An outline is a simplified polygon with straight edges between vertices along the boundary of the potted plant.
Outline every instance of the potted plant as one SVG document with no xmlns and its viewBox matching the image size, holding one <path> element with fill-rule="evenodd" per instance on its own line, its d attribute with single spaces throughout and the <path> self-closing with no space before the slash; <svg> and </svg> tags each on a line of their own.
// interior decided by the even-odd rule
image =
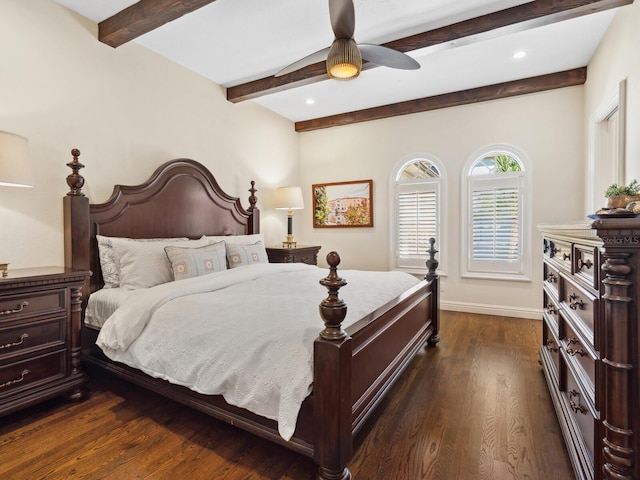
<svg viewBox="0 0 640 480">
<path fill-rule="evenodd" d="M 607 206 L 610 208 L 625 208 L 630 203 L 636 201 L 640 201 L 640 185 L 635 179 L 627 185 L 623 185 L 613 184 L 609 186 L 605 192 L 605 196 L 608 200 Z"/>
</svg>

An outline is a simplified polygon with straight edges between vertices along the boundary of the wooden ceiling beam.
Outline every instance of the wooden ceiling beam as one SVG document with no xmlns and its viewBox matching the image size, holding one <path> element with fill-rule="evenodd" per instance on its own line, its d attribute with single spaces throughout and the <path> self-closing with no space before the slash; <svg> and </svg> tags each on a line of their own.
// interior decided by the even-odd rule
<svg viewBox="0 0 640 480">
<path fill-rule="evenodd" d="M 216 0 L 141 0 L 98 24 L 99 30 L 98 37 L 99 41 L 115 48 L 128 42 L 163 25 L 183 16 L 211 3 Z"/>
<path fill-rule="evenodd" d="M 321 129 L 369 121 L 457 106 L 472 104 L 492 100 L 533 93 L 554 89 L 585 84 L 587 75 L 587 67 L 576 69 L 476 88 L 467 90 L 449 93 L 372 108 L 304 121 L 295 122 L 295 132 L 306 132 Z"/>
<path fill-rule="evenodd" d="M 450 48 L 454 42 L 456 46 L 474 43 L 507 34 L 530 29 L 630 4 L 634 0 L 537 0 L 510 8 L 390 42 L 383 45 L 406 53 L 419 49 L 430 47 Z M 328 78 L 324 62 L 320 62 L 280 77 L 269 77 L 227 88 L 227 100 L 235 103 L 321 81 Z M 363 70 L 376 67 L 372 64 L 364 64 Z"/>
</svg>

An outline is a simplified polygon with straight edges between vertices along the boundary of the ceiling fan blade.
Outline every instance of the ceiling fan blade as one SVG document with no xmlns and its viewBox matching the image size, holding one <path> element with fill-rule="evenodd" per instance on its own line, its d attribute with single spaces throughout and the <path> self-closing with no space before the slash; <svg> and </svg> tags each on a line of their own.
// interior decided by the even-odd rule
<svg viewBox="0 0 640 480">
<path fill-rule="evenodd" d="M 321 61 L 326 60 L 330 47 L 326 47 L 303 58 L 285 67 L 279 71 L 274 75 L 276 77 L 291 73 L 295 71 L 303 68 L 307 66 Z"/>
<path fill-rule="evenodd" d="M 329 0 L 329 9 L 331 24 L 335 37 L 349 39 L 353 37 L 355 26 L 355 16 L 353 0 Z"/>
<path fill-rule="evenodd" d="M 420 64 L 411 57 L 399 51 L 378 45 L 370 44 L 358 44 L 363 60 L 378 65 L 398 69 L 415 70 L 420 68 Z"/>
</svg>

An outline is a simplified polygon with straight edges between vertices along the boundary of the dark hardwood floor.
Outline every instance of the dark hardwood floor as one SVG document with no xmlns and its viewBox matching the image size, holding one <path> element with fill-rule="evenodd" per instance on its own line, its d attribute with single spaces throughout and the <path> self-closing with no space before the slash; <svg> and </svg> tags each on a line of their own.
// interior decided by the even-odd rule
<svg viewBox="0 0 640 480">
<path fill-rule="evenodd" d="M 355 480 L 393 480 L 570 479 L 574 477 L 537 357 L 542 325 L 539 321 L 443 312 L 440 343 L 418 354 L 354 446 L 350 467 Z M 93 376 L 90 399 L 76 405 L 59 398 L 0 419 L 0 478 L 4 480 L 65 479 L 193 479 L 314 480 L 315 468 L 311 460 L 126 383 L 111 378 Z"/>
</svg>

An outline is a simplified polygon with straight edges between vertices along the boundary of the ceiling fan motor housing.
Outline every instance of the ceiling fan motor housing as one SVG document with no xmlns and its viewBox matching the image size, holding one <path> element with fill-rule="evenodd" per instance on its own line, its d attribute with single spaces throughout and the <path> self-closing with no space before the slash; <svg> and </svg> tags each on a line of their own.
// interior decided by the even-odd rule
<svg viewBox="0 0 640 480">
<path fill-rule="evenodd" d="M 347 80 L 355 78 L 359 75 L 362 67 L 362 55 L 355 41 L 351 38 L 347 39 L 342 38 L 338 38 L 334 40 L 328 54 L 326 64 L 327 72 L 330 78 L 341 80 Z"/>
</svg>

